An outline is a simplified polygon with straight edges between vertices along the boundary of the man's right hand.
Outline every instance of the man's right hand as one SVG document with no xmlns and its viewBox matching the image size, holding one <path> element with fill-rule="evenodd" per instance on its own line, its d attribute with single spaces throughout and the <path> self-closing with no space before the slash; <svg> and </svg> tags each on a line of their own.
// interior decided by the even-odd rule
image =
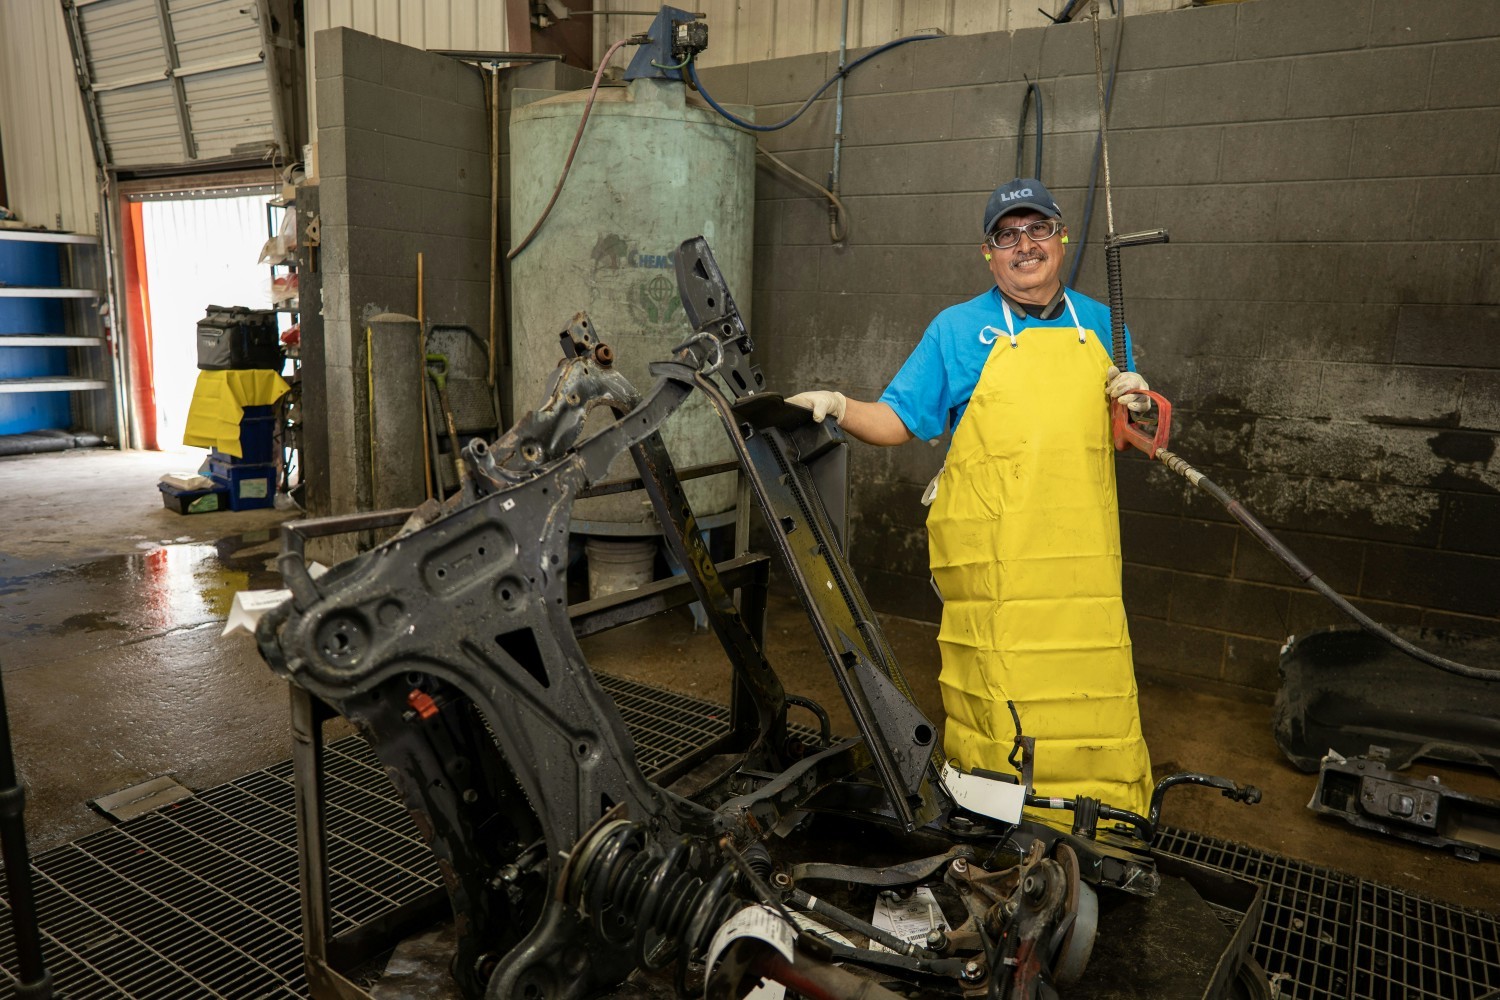
<svg viewBox="0 0 1500 1000">
<path fill-rule="evenodd" d="M 865 443 L 886 446 L 902 444 L 913 436 L 892 408 L 884 402 L 871 403 L 849 398 L 837 391 L 813 390 L 787 397 L 786 402 L 811 410 L 814 421 L 822 422 L 830 414 L 844 432 Z"/>
<path fill-rule="evenodd" d="M 1138 390 L 1148 390 L 1149 386 L 1142 376 L 1133 371 L 1121 372 L 1118 367 L 1111 365 L 1106 372 L 1106 394 L 1110 399 L 1119 401 L 1134 413 L 1145 413 L 1152 405 L 1149 397 L 1139 394 Z"/>
<path fill-rule="evenodd" d="M 812 410 L 814 421 L 821 422 L 829 415 L 833 415 L 836 423 L 841 423 L 845 417 L 848 401 L 840 391 L 814 390 L 796 394 L 787 398 L 786 402 Z"/>
</svg>

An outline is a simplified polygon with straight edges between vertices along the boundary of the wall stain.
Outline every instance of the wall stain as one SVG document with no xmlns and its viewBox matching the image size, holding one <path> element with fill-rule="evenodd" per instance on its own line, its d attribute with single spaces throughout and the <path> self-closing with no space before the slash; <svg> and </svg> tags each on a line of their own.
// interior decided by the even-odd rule
<svg viewBox="0 0 1500 1000">
<path fill-rule="evenodd" d="M 1463 474 L 1460 470 L 1450 469 L 1430 479 L 1427 485 L 1434 490 L 1445 490 L 1458 492 L 1500 495 L 1500 489 L 1484 479 Z"/>
<path fill-rule="evenodd" d="M 1496 449 L 1495 436 L 1491 434 L 1466 432 L 1441 432 L 1426 440 L 1434 455 L 1456 463 L 1488 464 Z"/>
<path fill-rule="evenodd" d="M 1402 417 L 1373 414 L 1368 414 L 1363 418 L 1369 423 L 1379 425 L 1387 425 L 1413 427 L 1457 428 L 1460 423 L 1460 415 L 1456 410 L 1426 418 Z"/>
<path fill-rule="evenodd" d="M 1243 400 L 1222 393 L 1212 392 L 1207 394 L 1195 404 L 1194 409 L 1205 411 L 1228 411 L 1245 412 L 1252 418 L 1258 415 L 1248 412 Z"/>
</svg>

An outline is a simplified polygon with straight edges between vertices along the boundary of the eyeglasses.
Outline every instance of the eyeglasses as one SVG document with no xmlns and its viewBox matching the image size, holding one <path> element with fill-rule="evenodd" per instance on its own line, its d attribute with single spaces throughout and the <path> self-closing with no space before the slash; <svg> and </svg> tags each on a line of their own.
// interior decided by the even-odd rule
<svg viewBox="0 0 1500 1000">
<path fill-rule="evenodd" d="M 1024 232 L 1032 241 L 1040 243 L 1052 238 L 1060 231 L 1062 224 L 1058 219 L 1042 219 L 1021 227 L 1009 227 L 998 229 L 991 233 L 986 240 L 987 244 L 997 250 L 1013 248 L 1019 244 Z"/>
</svg>

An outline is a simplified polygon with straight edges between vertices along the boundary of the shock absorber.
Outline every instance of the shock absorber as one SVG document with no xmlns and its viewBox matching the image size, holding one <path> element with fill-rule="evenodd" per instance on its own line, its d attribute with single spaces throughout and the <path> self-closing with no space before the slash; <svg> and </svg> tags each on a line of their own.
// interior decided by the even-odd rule
<svg viewBox="0 0 1500 1000">
<path fill-rule="evenodd" d="M 621 819 L 601 827 L 575 848 L 576 864 L 568 883 L 568 900 L 589 918 L 598 937 L 611 945 L 630 948 L 637 966 L 647 970 L 662 969 L 679 959 L 686 961 L 703 955 L 716 929 L 747 903 L 732 893 L 737 871 L 728 863 L 717 864 L 707 880 L 691 868 L 691 845 L 684 839 L 667 850 L 649 839 L 645 826 Z"/>
</svg>

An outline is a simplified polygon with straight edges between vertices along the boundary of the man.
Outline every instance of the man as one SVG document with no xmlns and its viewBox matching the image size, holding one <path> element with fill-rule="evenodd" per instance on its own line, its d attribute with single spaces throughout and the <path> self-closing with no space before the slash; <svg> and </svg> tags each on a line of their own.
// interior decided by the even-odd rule
<svg viewBox="0 0 1500 1000">
<path fill-rule="evenodd" d="M 1109 308 L 1062 285 L 1060 276 L 1069 235 L 1057 204 L 1038 179 L 1016 179 L 995 189 L 984 208 L 981 253 L 995 287 L 938 314 L 878 402 L 862 402 L 828 390 L 799 393 L 788 401 L 811 408 L 817 421 L 831 414 L 843 430 L 868 444 L 893 445 L 954 430 L 945 465 L 927 492 L 930 566 L 944 605 L 939 639 L 946 724 L 945 751 L 963 767 L 1006 772 L 1016 730 L 1006 703 L 1013 700 L 1025 734 L 1037 738 L 1034 784 L 1039 794 L 1070 798 L 1085 794 L 1144 814 L 1150 800 L 1150 766 L 1140 727 L 1128 633 L 1121 599 L 1119 534 L 1108 401 L 1117 398 L 1137 412 L 1149 407 L 1144 379 L 1111 364 Z"/>
</svg>

